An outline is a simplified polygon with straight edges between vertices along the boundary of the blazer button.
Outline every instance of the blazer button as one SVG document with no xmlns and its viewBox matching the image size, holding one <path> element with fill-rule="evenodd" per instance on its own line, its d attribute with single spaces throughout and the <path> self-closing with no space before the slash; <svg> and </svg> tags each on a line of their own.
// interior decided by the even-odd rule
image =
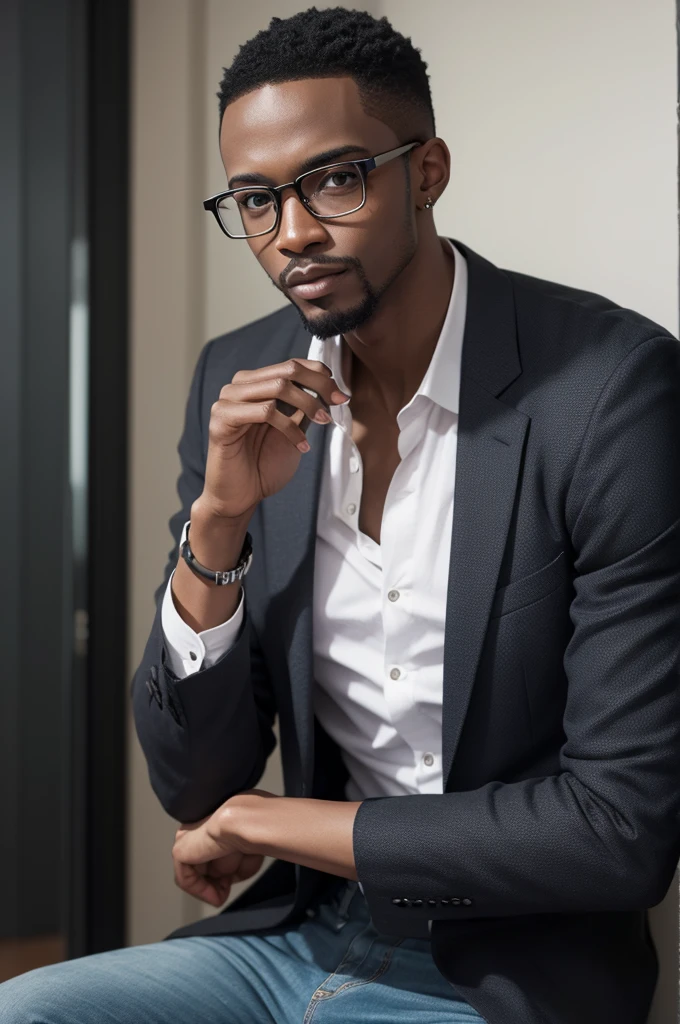
<svg viewBox="0 0 680 1024">
<path fill-rule="evenodd" d="M 418 907 L 422 906 L 424 901 L 421 899 L 417 899 L 412 901 L 412 906 L 416 906 Z"/>
<path fill-rule="evenodd" d="M 463 898 L 462 903 L 466 906 L 471 906 L 473 901 L 469 898 Z"/>
<path fill-rule="evenodd" d="M 450 904 L 450 900 L 448 899 L 441 899 L 440 901 L 442 905 L 447 906 Z"/>
<path fill-rule="evenodd" d="M 428 905 L 432 906 L 436 906 L 437 905 L 437 901 L 434 899 L 428 899 Z"/>
<path fill-rule="evenodd" d="M 451 898 L 451 904 L 456 906 L 460 905 L 461 901 L 460 898 L 455 897 Z"/>
</svg>

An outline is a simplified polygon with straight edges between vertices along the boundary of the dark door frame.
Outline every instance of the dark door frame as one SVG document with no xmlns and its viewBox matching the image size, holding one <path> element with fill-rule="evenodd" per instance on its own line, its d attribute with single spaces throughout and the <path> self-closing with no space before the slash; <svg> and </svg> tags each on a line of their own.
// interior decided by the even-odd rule
<svg viewBox="0 0 680 1024">
<path fill-rule="evenodd" d="M 87 95 L 86 118 L 86 157 L 89 265 L 88 276 L 89 328 L 89 457 L 88 514 L 86 687 L 81 704 L 83 741 L 79 772 L 73 777 L 79 789 L 75 796 L 72 835 L 77 836 L 72 859 L 74 875 L 72 911 L 68 936 L 70 957 L 124 946 L 126 925 L 126 737 L 128 702 L 127 660 L 128 328 L 129 206 L 129 99 L 130 17 L 128 0 L 87 0 L 85 22 Z"/>
<path fill-rule="evenodd" d="M 69 958 L 119 947 L 125 944 L 127 666 L 126 662 L 127 554 L 128 266 L 129 0 L 4 0 L 0 7 L 0 196 L 0 407 L 2 444 L 0 448 L 0 646 L 3 656 L 3 680 L 0 690 L 0 782 L 4 823 L 0 843 L 0 938 L 63 933 Z M 83 458 L 81 480 L 74 486 L 73 440 Z M 76 404 L 83 419 L 74 423 Z"/>
</svg>

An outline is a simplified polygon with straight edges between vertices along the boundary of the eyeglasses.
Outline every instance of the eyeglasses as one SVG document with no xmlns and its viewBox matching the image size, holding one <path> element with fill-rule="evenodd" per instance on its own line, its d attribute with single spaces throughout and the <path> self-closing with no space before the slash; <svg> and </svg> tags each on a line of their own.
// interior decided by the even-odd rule
<svg viewBox="0 0 680 1024">
<path fill-rule="evenodd" d="M 369 158 L 335 163 L 306 172 L 289 183 L 273 187 L 255 185 L 242 187 L 219 193 L 205 200 L 203 204 L 205 210 L 213 213 L 222 231 L 230 238 L 248 238 L 260 236 L 278 229 L 281 213 L 281 194 L 284 189 L 293 188 L 305 208 L 318 219 L 330 219 L 346 216 L 362 208 L 366 200 L 366 179 L 369 172 L 422 144 L 421 142 L 412 142 Z"/>
</svg>

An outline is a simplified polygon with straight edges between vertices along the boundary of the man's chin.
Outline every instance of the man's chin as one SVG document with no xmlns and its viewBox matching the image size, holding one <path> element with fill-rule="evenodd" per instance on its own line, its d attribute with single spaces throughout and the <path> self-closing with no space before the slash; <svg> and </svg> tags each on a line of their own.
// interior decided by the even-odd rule
<svg viewBox="0 0 680 1024">
<path fill-rule="evenodd" d="M 359 305 L 346 310 L 338 309 L 318 309 L 313 315 L 308 315 L 294 302 L 290 300 L 296 309 L 306 330 L 322 340 L 340 334 L 346 334 L 356 330 L 367 322 L 374 313 L 377 303 L 373 296 L 369 296 Z"/>
</svg>

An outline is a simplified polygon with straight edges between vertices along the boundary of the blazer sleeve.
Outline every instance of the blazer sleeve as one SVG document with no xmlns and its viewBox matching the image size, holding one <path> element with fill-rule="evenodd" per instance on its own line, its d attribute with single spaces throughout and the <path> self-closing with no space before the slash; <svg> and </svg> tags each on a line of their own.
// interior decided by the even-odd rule
<svg viewBox="0 0 680 1024">
<path fill-rule="evenodd" d="M 273 725 L 277 708 L 259 641 L 248 613 L 247 579 L 243 581 L 244 616 L 234 643 L 214 664 L 180 680 L 172 671 L 162 627 L 162 600 L 171 574 L 177 563 L 179 539 L 185 522 L 190 518 L 191 506 L 203 491 L 205 467 L 204 442 L 208 427 L 202 423 L 203 387 L 212 341 L 203 348 L 194 372 L 186 407 L 184 429 L 177 448 L 182 469 L 176 485 L 181 507 L 168 521 L 173 540 L 162 582 L 155 591 L 156 612 L 140 665 L 135 673 L 130 687 L 136 731 L 147 762 L 151 785 L 166 812 L 182 823 L 191 823 L 207 816 L 232 795 L 257 785 L 276 742 Z"/>
<path fill-rule="evenodd" d="M 652 907 L 666 895 L 680 856 L 680 401 L 680 343 L 668 335 L 642 341 L 619 362 L 601 392 L 591 413 L 564 504 L 565 520 L 575 555 L 575 592 L 569 613 L 575 626 L 563 657 L 568 686 L 564 719 L 565 738 L 556 774 L 510 782 L 492 781 L 472 791 L 364 799 L 359 808 L 352 828 L 355 860 L 375 926 L 390 934 L 410 934 L 410 922 L 417 917 L 444 920 L 560 912 L 619 911 Z M 405 911 L 392 901 L 403 897 L 424 902 Z M 462 901 L 454 907 L 440 904 L 453 896 Z"/>
</svg>

